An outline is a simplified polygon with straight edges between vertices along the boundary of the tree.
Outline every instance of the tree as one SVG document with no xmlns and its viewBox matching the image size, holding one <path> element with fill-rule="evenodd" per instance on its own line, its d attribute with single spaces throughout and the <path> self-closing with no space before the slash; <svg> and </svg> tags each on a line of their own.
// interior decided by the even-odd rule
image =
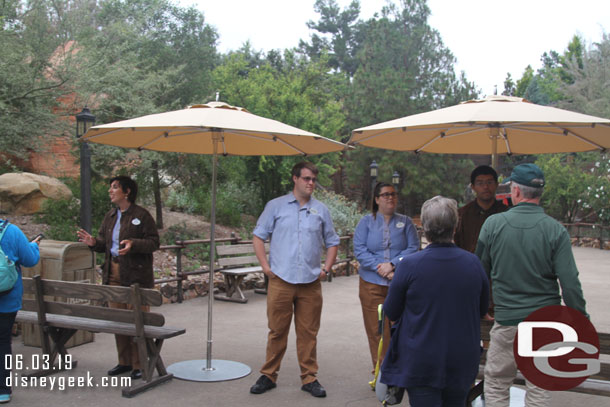
<svg viewBox="0 0 610 407">
<path fill-rule="evenodd" d="M 524 72 L 519 80 L 517 80 L 516 87 L 514 92 L 514 96 L 521 97 L 525 97 L 526 92 L 529 85 L 534 75 L 533 69 L 530 64 L 525 68 Z"/>
<path fill-rule="evenodd" d="M 507 76 L 504 82 L 504 90 L 501 95 L 510 96 L 515 96 L 516 86 L 514 82 L 510 73 L 507 73 Z"/>
<path fill-rule="evenodd" d="M 223 64 L 215 71 L 214 76 L 222 100 L 230 104 L 244 107 L 255 114 L 283 122 L 302 129 L 334 139 L 341 138 L 340 130 L 345 124 L 340 105 L 327 90 L 335 87 L 333 75 L 328 75 L 328 67 L 325 60 L 311 61 L 291 50 L 287 50 L 280 56 L 278 52 L 270 53 L 269 60 L 261 53 L 252 51 L 247 43 L 242 49 L 227 56 Z M 304 157 L 262 157 L 244 157 L 247 170 L 246 182 L 257 183 L 260 187 L 260 202 L 263 203 L 286 192 L 290 186 L 290 168 Z M 323 156 L 314 156 L 306 158 L 316 163 L 320 169 L 320 183 L 328 185 L 329 178 L 338 164 L 337 154 L 328 154 Z"/>
<path fill-rule="evenodd" d="M 550 215 L 567 223 L 572 223 L 578 220 L 588 221 L 595 221 L 600 220 L 606 224 L 610 219 L 610 204 L 608 198 L 608 188 L 610 188 L 610 180 L 608 179 L 609 159 L 605 154 L 600 157 L 597 153 L 581 153 L 577 154 L 555 154 L 541 155 L 536 161 L 545 174 L 546 185 L 541 204 Z"/>
<path fill-rule="evenodd" d="M 30 149 L 41 149 L 46 145 L 39 140 L 48 133 L 61 133 L 65 128 L 62 118 L 61 111 L 57 111 L 59 97 L 66 94 L 66 87 L 72 78 L 74 71 L 70 47 L 63 48 L 61 31 L 54 23 L 54 17 L 48 2 L 43 1 L 23 3 L 13 0 L 0 3 L 0 111 L 0 148 L 3 153 L 25 159 Z"/>
<path fill-rule="evenodd" d="M 310 43 L 301 40 L 299 44 L 300 50 L 311 58 L 317 60 L 327 53 L 329 58 L 328 65 L 337 71 L 344 73 L 347 78 L 352 77 L 358 67 L 357 54 L 362 46 L 363 36 L 363 23 L 358 20 L 360 12 L 360 4 L 358 0 L 354 0 L 342 11 L 335 0 L 317 0 L 314 4 L 314 10 L 321 15 L 318 22 L 311 21 L 307 23 L 308 28 L 317 32 L 312 33 Z"/>
<path fill-rule="evenodd" d="M 454 71 L 455 58 L 444 45 L 439 33 L 430 27 L 427 22 L 430 12 L 424 0 L 402 0 L 398 5 L 392 3 L 382 10 L 381 17 L 366 21 L 363 44 L 358 54 L 358 67 L 348 89 L 344 104 L 347 114 L 347 124 L 350 129 L 456 104 L 462 101 L 474 98 L 477 94 L 473 84 L 467 82 L 463 73 L 458 78 Z M 431 184 L 424 181 L 440 180 L 448 173 L 465 175 L 462 168 L 471 166 L 469 159 L 465 162 L 456 157 L 450 160 L 438 155 L 420 155 L 386 152 L 382 155 L 376 150 L 358 149 L 349 153 L 349 159 L 345 171 L 350 190 L 360 191 L 367 196 L 370 189 L 366 176 L 369 164 L 374 158 L 381 166 L 384 179 L 389 180 L 394 170 L 403 173 L 407 187 L 401 190 L 401 196 L 408 201 L 410 211 L 416 211 L 419 204 L 431 194 Z M 456 185 L 462 190 L 461 183 L 453 184 L 442 182 L 437 185 L 447 186 L 437 191 L 447 194 L 456 192 Z"/>
<path fill-rule="evenodd" d="M 206 23 L 202 14 L 193 8 L 188 9 L 177 7 L 167 0 L 107 0 L 100 3 L 92 12 L 90 30 L 83 30 L 78 38 L 79 56 L 82 69 L 77 88 L 83 99 L 94 105 L 98 122 L 106 123 L 163 111 L 180 109 L 191 103 L 204 103 L 210 99 L 214 91 L 211 78 L 212 71 L 220 61 L 216 50 L 217 32 Z M 94 165 L 100 173 L 126 171 L 136 178 L 145 192 L 148 187 L 156 198 L 157 214 L 161 213 L 160 191 L 167 183 L 165 175 L 170 173 L 165 169 L 174 167 L 179 159 L 178 155 L 147 152 L 126 154 L 123 150 L 104 146 L 94 146 Z M 126 155 L 134 158 L 138 165 L 122 162 Z M 151 179 L 151 174 L 160 174 L 159 183 Z M 158 215 L 157 220 L 162 224 L 162 218 Z"/>
<path fill-rule="evenodd" d="M 601 41 L 593 44 L 589 50 L 570 58 L 566 58 L 565 70 L 567 75 L 572 81 L 560 83 L 560 89 L 565 98 L 559 102 L 560 106 L 567 109 L 610 119 L 610 38 L 609 34 L 604 34 Z"/>
</svg>

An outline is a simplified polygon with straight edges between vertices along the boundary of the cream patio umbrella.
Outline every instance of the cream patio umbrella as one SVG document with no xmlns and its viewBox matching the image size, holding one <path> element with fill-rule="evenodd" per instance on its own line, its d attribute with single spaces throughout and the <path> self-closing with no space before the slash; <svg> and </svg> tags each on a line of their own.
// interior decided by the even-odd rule
<svg viewBox="0 0 610 407">
<path fill-rule="evenodd" d="M 610 147 L 610 120 L 546 106 L 537 105 L 521 98 L 502 96 L 489 96 L 483 99 L 466 101 L 454 106 L 392 120 L 354 130 L 348 144 L 403 151 L 460 154 L 492 154 L 492 166 L 496 167 L 497 154 L 531 154 L 594 151 L 604 151 Z"/>
<path fill-rule="evenodd" d="M 199 154 L 213 154 L 211 223 L 210 248 L 207 341 L 206 359 L 180 362 L 168 367 L 168 370 L 178 378 L 196 381 L 218 381 L 229 380 L 245 376 L 252 370 L 242 363 L 223 360 L 212 360 L 212 353 L 213 277 L 215 250 L 216 174 L 218 154 L 251 156 L 256 155 L 309 155 L 340 151 L 347 147 L 345 144 L 269 119 L 252 114 L 243 108 L 231 106 L 222 102 L 210 102 L 206 104 L 194 105 L 182 110 L 150 115 L 128 120 L 91 127 L 81 139 L 83 141 L 134 149 Z"/>
</svg>

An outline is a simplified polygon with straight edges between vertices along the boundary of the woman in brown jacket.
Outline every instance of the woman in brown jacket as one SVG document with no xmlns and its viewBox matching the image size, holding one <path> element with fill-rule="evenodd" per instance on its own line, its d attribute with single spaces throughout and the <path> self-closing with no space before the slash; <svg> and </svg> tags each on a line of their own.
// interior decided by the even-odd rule
<svg viewBox="0 0 610 407">
<path fill-rule="evenodd" d="M 77 233 L 79 241 L 86 243 L 93 251 L 105 253 L 105 261 L 102 267 L 103 271 L 103 284 L 127 286 L 138 282 L 142 288 L 153 288 L 154 284 L 153 265 L 153 252 L 159 248 L 160 243 L 155 221 L 147 210 L 135 204 L 137 193 L 137 183 L 127 176 L 117 176 L 110 180 L 109 194 L 111 202 L 116 206 L 106 214 L 99 231 L 97 239 L 81 228 Z M 116 375 L 131 371 L 131 379 L 138 379 L 142 377 L 138 352 L 136 345 L 129 336 L 115 335 L 119 360 L 117 365 L 108 371 L 108 375 Z M 109 303 L 110 308 L 129 308 L 130 305 Z"/>
</svg>

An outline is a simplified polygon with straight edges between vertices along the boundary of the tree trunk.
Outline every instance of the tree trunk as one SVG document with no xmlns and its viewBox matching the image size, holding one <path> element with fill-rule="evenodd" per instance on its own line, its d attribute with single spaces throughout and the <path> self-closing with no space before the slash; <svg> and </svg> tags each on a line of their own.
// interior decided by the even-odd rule
<svg viewBox="0 0 610 407">
<path fill-rule="evenodd" d="M 155 204 L 156 212 L 156 219 L 157 229 L 163 229 L 163 221 L 162 206 L 160 189 L 160 185 L 158 167 L 158 161 L 154 161 L 152 165 L 153 171 L 153 188 Z"/>
</svg>

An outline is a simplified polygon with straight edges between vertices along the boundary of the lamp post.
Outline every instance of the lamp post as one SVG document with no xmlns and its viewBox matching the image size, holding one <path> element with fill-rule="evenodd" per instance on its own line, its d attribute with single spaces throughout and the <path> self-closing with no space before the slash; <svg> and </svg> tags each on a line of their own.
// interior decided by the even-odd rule
<svg viewBox="0 0 610 407">
<path fill-rule="evenodd" d="M 378 165 L 375 160 L 373 160 L 369 167 L 370 168 L 371 186 L 371 202 L 373 202 L 374 198 L 374 190 L 378 173 Z"/>
<path fill-rule="evenodd" d="M 397 197 L 399 197 L 398 193 L 398 189 L 400 182 L 400 174 L 397 172 L 399 171 L 394 171 L 393 175 L 392 176 L 392 183 L 394 187 L 396 194 L 397 192 Z M 400 200 L 397 202 L 399 203 L 402 201 Z M 397 208 L 398 210 L 398 205 Z"/>
<path fill-rule="evenodd" d="M 397 193 L 398 191 L 398 187 L 400 183 L 400 174 L 396 171 L 395 170 L 392 176 L 392 183 L 396 191 Z"/>
<path fill-rule="evenodd" d="M 89 233 L 91 233 L 92 227 L 92 214 L 91 189 L 90 150 L 87 142 L 80 142 L 80 167 L 81 189 L 80 195 L 81 200 L 80 217 L 80 226 Z M 77 140 L 81 138 L 95 122 L 95 117 L 86 106 L 76 116 L 76 134 Z"/>
</svg>

